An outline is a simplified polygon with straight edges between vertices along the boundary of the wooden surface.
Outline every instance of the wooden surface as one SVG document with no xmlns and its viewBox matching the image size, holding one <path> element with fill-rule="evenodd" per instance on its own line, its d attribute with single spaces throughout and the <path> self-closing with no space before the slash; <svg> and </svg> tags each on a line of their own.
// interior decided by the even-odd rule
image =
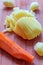
<svg viewBox="0 0 43 65">
<path fill-rule="evenodd" d="M 19 45 L 29 52 L 35 56 L 35 58 L 33 62 L 31 63 L 26 62 L 22 60 L 18 60 L 15 58 L 14 58 L 7 53 L 1 49 L 0 50 L 0 65 L 43 65 L 43 57 L 40 57 L 35 53 L 34 48 L 34 44 L 35 46 L 36 42 L 41 41 L 43 41 L 43 31 L 42 34 L 38 37 L 33 40 L 30 41 L 26 40 L 23 39 L 14 33 L 14 34 L 9 33 L 5 34 L 10 37 L 10 38 L 16 42 L 17 42 L 18 46 Z M 37 18 L 41 24 L 43 29 L 43 0 L 15 0 L 15 7 L 18 6 L 23 9 L 28 9 L 29 10 L 30 3 L 33 1 L 38 1 L 40 5 L 40 7 L 39 11 L 36 11 L 36 14 Z M 3 0 L 0 0 L 0 30 L 1 32 L 4 28 L 4 24 L 3 26 L 6 16 L 9 15 L 12 11 L 12 9 L 8 9 L 4 8 L 2 1 Z"/>
</svg>

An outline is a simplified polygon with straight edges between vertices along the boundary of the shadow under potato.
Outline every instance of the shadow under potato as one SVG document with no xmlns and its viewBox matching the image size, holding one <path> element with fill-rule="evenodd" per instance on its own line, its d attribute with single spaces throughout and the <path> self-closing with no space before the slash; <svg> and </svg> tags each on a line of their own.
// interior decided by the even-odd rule
<svg viewBox="0 0 43 65">
<path fill-rule="evenodd" d="M 13 7 L 5 7 L 2 9 L 8 11 L 13 10 Z"/>
</svg>

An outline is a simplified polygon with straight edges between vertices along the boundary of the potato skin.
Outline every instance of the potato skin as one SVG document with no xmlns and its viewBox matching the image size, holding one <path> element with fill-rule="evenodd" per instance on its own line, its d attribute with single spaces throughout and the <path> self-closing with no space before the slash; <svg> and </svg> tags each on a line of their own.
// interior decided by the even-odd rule
<svg viewBox="0 0 43 65">
<path fill-rule="evenodd" d="M 34 49 L 39 56 L 43 56 L 43 42 L 37 42 L 35 46 L 34 45 Z"/>
</svg>

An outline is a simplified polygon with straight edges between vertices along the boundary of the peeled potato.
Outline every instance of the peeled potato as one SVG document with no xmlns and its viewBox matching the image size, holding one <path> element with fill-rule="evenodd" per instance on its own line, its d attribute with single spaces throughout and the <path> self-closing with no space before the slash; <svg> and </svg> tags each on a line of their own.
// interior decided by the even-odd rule
<svg viewBox="0 0 43 65">
<path fill-rule="evenodd" d="M 35 17 L 35 15 L 31 12 L 26 11 L 28 10 L 19 10 L 21 9 L 18 10 L 13 12 L 12 14 L 15 20 L 17 20 L 21 18 L 22 17 L 27 17 L 25 16 L 30 17 Z"/>
<path fill-rule="evenodd" d="M 28 39 L 29 40 L 33 39 L 38 36 L 39 36 L 42 30 L 41 24 L 37 21 L 39 20 L 36 20 L 35 15 L 32 10 L 31 12 L 30 10 L 30 12 L 26 10 L 23 10 L 18 8 L 14 8 L 14 10 L 10 16 L 7 16 L 5 23 L 6 21 L 6 28 L 9 28 L 7 30 L 8 32 L 10 28 L 11 31 L 13 31 L 24 39 Z M 6 30 L 5 29 L 5 31 L 6 31 Z"/>
<path fill-rule="evenodd" d="M 4 3 L 5 7 L 9 7 L 10 8 L 14 7 L 14 0 L 3 0 L 3 5 Z"/>
<path fill-rule="evenodd" d="M 30 10 L 34 11 L 35 10 L 39 9 L 39 3 L 37 2 L 32 2 L 30 6 Z"/>
<path fill-rule="evenodd" d="M 30 40 L 40 35 L 40 34 L 42 30 L 41 24 L 33 17 L 23 17 L 19 19 L 16 23 L 14 28 L 13 29 L 14 32 L 23 38 L 26 39 Z"/>
<path fill-rule="evenodd" d="M 43 42 L 39 42 L 35 44 L 37 45 L 34 46 L 34 49 L 39 56 L 43 56 Z"/>
</svg>

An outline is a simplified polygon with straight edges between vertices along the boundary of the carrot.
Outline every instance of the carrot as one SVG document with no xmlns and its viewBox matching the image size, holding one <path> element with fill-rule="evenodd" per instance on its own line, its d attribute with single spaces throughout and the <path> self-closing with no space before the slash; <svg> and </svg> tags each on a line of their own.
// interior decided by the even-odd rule
<svg viewBox="0 0 43 65">
<path fill-rule="evenodd" d="M 22 48 L 17 44 L 15 44 L 17 43 L 13 41 L 7 37 L 4 33 L 0 32 L 0 42 L 1 48 L 7 52 L 14 57 L 18 59 L 22 59 L 28 61 L 28 62 L 32 62 L 34 58 L 35 57 Z"/>
</svg>

